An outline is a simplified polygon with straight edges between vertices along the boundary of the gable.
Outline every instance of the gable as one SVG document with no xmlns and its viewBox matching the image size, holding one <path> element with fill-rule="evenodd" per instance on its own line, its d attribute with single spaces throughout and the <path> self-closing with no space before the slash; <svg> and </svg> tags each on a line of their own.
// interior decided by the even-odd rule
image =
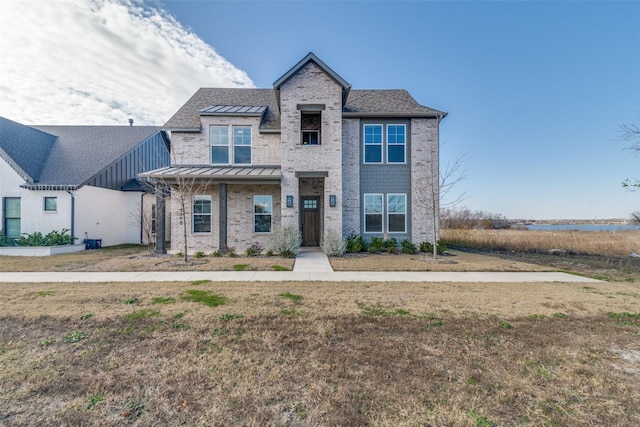
<svg viewBox="0 0 640 427">
<path fill-rule="evenodd" d="M 37 129 L 0 117 L 0 155 L 26 182 L 34 182 L 39 180 L 46 164 L 50 152 L 56 141 L 57 137 Z"/>
</svg>

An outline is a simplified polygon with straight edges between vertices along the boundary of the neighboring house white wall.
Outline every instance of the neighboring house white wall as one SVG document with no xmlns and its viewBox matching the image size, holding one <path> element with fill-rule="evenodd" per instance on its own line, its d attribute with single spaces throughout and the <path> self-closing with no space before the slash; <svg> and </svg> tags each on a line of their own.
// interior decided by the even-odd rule
<svg viewBox="0 0 640 427">
<path fill-rule="evenodd" d="M 20 221 L 20 234 L 30 234 L 36 232 L 40 232 L 45 235 L 52 231 L 61 231 L 65 229 L 71 230 L 71 195 L 64 191 L 42 191 L 28 190 L 21 187 L 25 182 L 4 160 L 0 158 L 0 198 L 11 197 L 19 197 L 21 206 Z M 44 197 L 56 197 L 57 205 L 56 211 L 44 212 Z M 3 208 L 0 204 L 0 216 L 4 215 Z M 4 218 L 1 219 L 0 228 L 4 225 Z"/>
<path fill-rule="evenodd" d="M 102 246 L 108 246 L 125 243 L 140 244 L 140 229 L 136 222 L 134 217 L 139 210 L 142 192 L 124 192 L 89 186 L 84 186 L 75 192 L 75 212 L 76 219 L 75 232 L 80 242 L 85 238 L 96 239 L 102 239 Z"/>
<path fill-rule="evenodd" d="M 299 182 L 295 175 L 296 172 L 329 172 L 324 181 L 324 197 L 322 202 L 324 223 L 322 238 L 329 229 L 342 233 L 342 178 L 342 87 L 314 63 L 310 62 L 281 86 L 280 94 L 281 104 L 282 174 L 282 199 L 289 195 L 294 195 L 294 208 L 283 208 L 282 217 L 283 224 L 299 228 L 300 206 Z M 321 111 L 321 145 L 301 145 L 301 112 L 297 109 L 298 104 L 325 104 L 325 109 Z M 329 207 L 329 195 L 335 195 L 337 199 L 337 207 Z"/>
</svg>

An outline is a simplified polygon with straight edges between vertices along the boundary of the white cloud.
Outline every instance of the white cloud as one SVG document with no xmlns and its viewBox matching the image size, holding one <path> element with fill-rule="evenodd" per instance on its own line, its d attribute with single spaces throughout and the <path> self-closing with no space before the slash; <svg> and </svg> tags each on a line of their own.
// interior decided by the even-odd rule
<svg viewBox="0 0 640 427">
<path fill-rule="evenodd" d="M 253 83 L 246 73 L 231 64 L 195 34 L 184 27 L 170 15 L 139 0 L 57 0 L 27 1 L 3 0 L 0 5 L 0 115 L 25 124 L 127 124 L 131 116 L 138 125 L 148 124 L 161 125 L 200 87 L 253 87 Z"/>
</svg>

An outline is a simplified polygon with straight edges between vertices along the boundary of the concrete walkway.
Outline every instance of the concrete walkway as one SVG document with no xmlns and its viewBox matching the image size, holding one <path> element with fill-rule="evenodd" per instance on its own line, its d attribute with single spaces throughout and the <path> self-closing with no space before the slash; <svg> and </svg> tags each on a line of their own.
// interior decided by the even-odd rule
<svg viewBox="0 0 640 427">
<path fill-rule="evenodd" d="M 295 260 L 293 272 L 333 272 L 333 271 L 328 258 L 318 247 L 303 247 Z"/>
</svg>

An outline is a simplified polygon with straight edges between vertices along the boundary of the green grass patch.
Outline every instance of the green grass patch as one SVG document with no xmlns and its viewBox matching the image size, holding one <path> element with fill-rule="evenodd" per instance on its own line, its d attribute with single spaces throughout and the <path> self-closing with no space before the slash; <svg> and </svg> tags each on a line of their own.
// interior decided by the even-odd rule
<svg viewBox="0 0 640 427">
<path fill-rule="evenodd" d="M 244 271 L 248 269 L 249 265 L 247 264 L 236 264 L 232 267 L 234 271 Z"/>
<path fill-rule="evenodd" d="M 137 297 L 133 297 L 125 300 L 124 303 L 125 304 L 129 305 L 138 303 L 139 299 Z"/>
<path fill-rule="evenodd" d="M 223 305 L 227 302 L 227 298 L 221 295 L 218 295 L 207 291 L 195 290 L 187 290 L 182 297 L 183 300 L 188 301 L 195 302 L 199 302 L 208 306 L 213 307 Z"/>
<path fill-rule="evenodd" d="M 69 343 L 74 343 L 86 338 L 86 333 L 82 331 L 72 331 L 67 334 L 64 338 L 64 342 Z"/>
<path fill-rule="evenodd" d="M 290 269 L 279 265 L 273 265 L 272 268 L 273 271 L 290 271 Z"/>
<path fill-rule="evenodd" d="M 609 312 L 608 315 L 610 318 L 619 320 L 624 319 L 640 319 L 640 313 L 636 313 L 636 314 L 625 312 L 617 313 L 613 312 Z"/>
<path fill-rule="evenodd" d="M 288 292 L 286 293 L 282 293 L 277 295 L 279 296 L 297 302 L 302 300 L 303 298 L 303 296 L 302 295 L 292 294 Z"/>
<path fill-rule="evenodd" d="M 154 304 L 172 304 L 176 302 L 175 298 L 169 297 L 163 298 L 165 297 L 155 297 L 150 301 Z"/>
<path fill-rule="evenodd" d="M 90 410 L 94 408 L 101 402 L 105 399 L 105 395 L 103 392 L 102 394 L 98 394 L 90 397 L 87 405 L 86 409 Z"/>
<path fill-rule="evenodd" d="M 224 321 L 225 322 L 233 320 L 245 318 L 244 317 L 243 315 L 235 314 L 223 314 L 218 317 L 218 320 Z"/>
<path fill-rule="evenodd" d="M 514 327 L 511 323 L 504 321 L 500 323 L 500 327 L 504 329 L 513 329 Z"/>
<path fill-rule="evenodd" d="M 80 315 L 80 320 L 86 320 L 91 318 L 94 317 L 94 313 L 87 313 L 81 316 Z"/>
<path fill-rule="evenodd" d="M 33 294 L 40 297 L 42 297 L 55 295 L 55 293 L 57 292 L 53 291 L 38 291 Z"/>
<path fill-rule="evenodd" d="M 440 319 L 432 319 L 427 323 L 426 328 L 428 330 L 430 330 L 436 327 L 439 327 L 443 325 L 443 321 Z"/>
<path fill-rule="evenodd" d="M 125 320 L 128 322 L 132 322 L 148 318 L 160 316 L 160 312 L 158 310 L 146 309 L 142 309 L 131 313 L 130 313 L 125 316 Z"/>
<path fill-rule="evenodd" d="M 560 312 L 558 312 L 553 314 L 553 317 L 559 319 L 567 319 L 568 317 L 568 315 L 564 313 Z"/>
<path fill-rule="evenodd" d="M 196 286 L 205 284 L 210 283 L 211 283 L 211 280 L 205 279 L 203 280 L 199 280 L 191 282 L 191 285 Z"/>
<path fill-rule="evenodd" d="M 174 329 L 179 329 L 184 330 L 189 329 L 189 325 L 188 323 L 178 322 L 172 322 L 170 326 Z"/>
<path fill-rule="evenodd" d="M 298 311 L 294 309 L 282 309 L 280 312 L 281 314 L 289 316 L 300 316 L 301 313 Z"/>
<path fill-rule="evenodd" d="M 376 306 L 365 306 L 361 305 L 361 314 L 368 316 L 380 316 L 384 317 L 389 316 L 404 316 L 411 315 L 410 311 L 403 309 L 389 310 L 382 307 Z"/>
</svg>

